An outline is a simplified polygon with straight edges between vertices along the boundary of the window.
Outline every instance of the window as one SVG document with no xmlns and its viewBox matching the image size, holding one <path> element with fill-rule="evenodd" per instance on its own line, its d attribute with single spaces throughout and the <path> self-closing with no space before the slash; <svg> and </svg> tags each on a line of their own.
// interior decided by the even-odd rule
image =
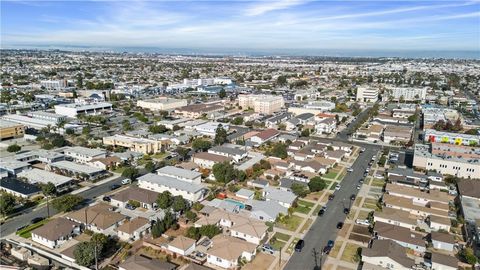
<svg viewBox="0 0 480 270">
<path fill-rule="evenodd" d="M 222 259 L 217 257 L 216 260 L 218 262 L 222 262 Z"/>
</svg>

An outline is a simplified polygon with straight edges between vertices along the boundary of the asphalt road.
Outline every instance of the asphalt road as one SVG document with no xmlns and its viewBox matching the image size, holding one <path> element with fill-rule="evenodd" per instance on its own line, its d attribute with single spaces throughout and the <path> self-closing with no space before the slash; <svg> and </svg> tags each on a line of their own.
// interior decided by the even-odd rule
<svg viewBox="0 0 480 270">
<path fill-rule="evenodd" d="M 0 237 L 4 238 L 8 235 L 15 232 L 18 227 L 30 224 L 31 219 L 38 217 L 47 217 L 47 209 L 46 205 L 33 209 L 27 209 L 26 212 L 11 219 L 7 220 L 4 224 L 0 225 Z M 93 199 L 97 197 L 107 193 L 111 191 L 110 186 L 113 184 L 120 184 L 122 179 L 125 178 L 120 176 L 100 185 L 93 187 L 78 194 L 86 199 Z M 51 216 L 57 213 L 50 205 L 50 216 Z"/>
<path fill-rule="evenodd" d="M 363 174 L 368 165 L 373 155 L 377 154 L 381 147 L 369 145 L 365 145 L 366 151 L 359 156 L 351 167 L 354 171 L 347 174 L 341 183 L 341 189 L 335 192 L 335 198 L 327 203 L 327 209 L 323 216 L 317 218 L 311 228 L 304 237 L 305 245 L 301 252 L 295 252 L 290 259 L 285 268 L 291 270 L 316 269 L 321 269 L 321 265 L 324 260 L 326 255 L 321 255 L 322 250 L 329 240 L 335 240 L 338 230 L 336 226 L 339 221 L 344 222 L 346 216 L 343 212 L 344 207 L 350 207 L 350 195 L 359 193 L 356 188 L 359 179 L 363 178 Z"/>
</svg>

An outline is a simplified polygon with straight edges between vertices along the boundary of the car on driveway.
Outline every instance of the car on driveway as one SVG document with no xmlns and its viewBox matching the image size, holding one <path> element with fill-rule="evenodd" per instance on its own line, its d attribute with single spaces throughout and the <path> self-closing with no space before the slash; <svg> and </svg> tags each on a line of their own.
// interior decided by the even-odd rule
<svg viewBox="0 0 480 270">
<path fill-rule="evenodd" d="M 337 229 L 342 229 L 344 224 L 343 222 L 338 222 L 336 226 Z"/>
<path fill-rule="evenodd" d="M 304 240 L 300 239 L 300 241 L 299 239 L 295 246 L 295 251 L 297 252 L 301 252 L 305 244 Z"/>
<path fill-rule="evenodd" d="M 274 248 L 269 244 L 267 243 L 263 245 L 262 246 L 262 251 L 269 254 L 273 255 L 275 252 Z"/>
</svg>

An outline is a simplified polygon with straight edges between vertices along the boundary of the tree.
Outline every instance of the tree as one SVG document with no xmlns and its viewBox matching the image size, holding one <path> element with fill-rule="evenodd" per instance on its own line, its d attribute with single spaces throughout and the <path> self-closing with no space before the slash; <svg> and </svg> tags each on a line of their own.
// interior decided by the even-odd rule
<svg viewBox="0 0 480 270">
<path fill-rule="evenodd" d="M 177 147 L 175 150 L 176 154 L 177 152 L 178 154 L 181 158 L 183 160 L 187 158 L 190 151 L 190 149 L 182 147 Z"/>
<path fill-rule="evenodd" d="M 188 202 L 180 196 L 175 196 L 174 198 L 173 196 L 172 209 L 176 212 L 183 212 L 187 210 L 188 208 Z"/>
<path fill-rule="evenodd" d="M 234 166 L 227 161 L 223 162 L 214 164 L 212 171 L 217 181 L 225 184 L 228 183 L 234 179 L 235 175 L 235 171 Z"/>
<path fill-rule="evenodd" d="M 227 133 L 225 129 L 219 123 L 219 125 L 216 130 L 216 134 L 214 139 L 214 143 L 217 145 L 221 145 L 227 141 Z"/>
<path fill-rule="evenodd" d="M 154 162 L 150 161 L 148 161 L 144 166 L 146 171 L 148 172 L 152 172 L 154 171 L 156 167 Z"/>
<path fill-rule="evenodd" d="M 412 123 L 416 121 L 417 120 L 417 116 L 418 115 L 414 114 L 412 115 L 407 118 L 410 123 Z"/>
<path fill-rule="evenodd" d="M 199 240 L 202 236 L 206 236 L 211 239 L 212 238 L 216 235 L 220 234 L 222 231 L 218 226 L 214 225 L 204 225 L 198 228 L 194 227 L 189 227 L 191 228 L 187 229 L 186 236 L 187 237 L 197 240 Z"/>
<path fill-rule="evenodd" d="M 226 97 L 226 93 L 225 89 L 222 88 L 219 92 L 218 95 L 220 99 L 222 99 Z"/>
<path fill-rule="evenodd" d="M 82 128 L 82 133 L 83 135 L 88 136 L 90 134 L 91 130 L 92 129 L 88 126 L 86 126 Z"/>
<path fill-rule="evenodd" d="M 291 185 L 291 189 L 294 194 L 300 197 L 304 197 L 305 196 L 309 193 L 307 189 L 304 185 L 298 183 L 294 183 Z"/>
<path fill-rule="evenodd" d="M 4 216 L 8 215 L 14 208 L 15 206 L 15 198 L 12 194 L 3 192 L 0 195 L 0 213 Z"/>
<path fill-rule="evenodd" d="M 9 145 L 7 148 L 7 151 L 12 153 L 13 152 L 17 152 L 21 150 L 21 147 L 17 144 L 11 144 L 13 145 Z"/>
<path fill-rule="evenodd" d="M 78 75 L 77 78 L 76 86 L 78 89 L 82 89 L 83 87 L 83 77 L 80 75 Z"/>
<path fill-rule="evenodd" d="M 169 130 L 163 125 L 151 125 L 153 126 L 149 126 L 149 131 L 154 134 L 166 133 L 165 132 Z"/>
<path fill-rule="evenodd" d="M 42 193 L 46 196 L 52 196 L 56 195 L 57 190 L 56 189 L 55 185 L 51 182 L 46 183 L 48 184 L 42 185 Z"/>
<path fill-rule="evenodd" d="M 172 197 L 170 192 L 166 191 L 163 192 L 159 194 L 157 199 L 156 202 L 159 208 L 164 209 L 166 209 L 170 207 L 172 203 Z"/>
<path fill-rule="evenodd" d="M 129 131 L 133 130 L 133 128 L 130 122 L 131 121 L 126 120 L 125 119 L 122 123 L 123 130 L 125 131 Z"/>
<path fill-rule="evenodd" d="M 139 173 L 137 169 L 133 167 L 126 167 L 122 173 L 122 176 L 128 178 L 132 180 L 135 180 Z"/>
<path fill-rule="evenodd" d="M 468 263 L 468 264 L 473 265 L 478 261 L 477 257 L 476 257 L 472 248 L 467 247 L 463 249 L 462 249 L 459 254 L 462 259 Z"/>
<path fill-rule="evenodd" d="M 84 199 L 84 198 L 78 195 L 68 194 L 63 196 L 56 198 L 52 201 L 52 206 L 59 212 L 67 212 L 73 210 L 75 206 L 76 206 L 81 203 Z"/>
<path fill-rule="evenodd" d="M 74 253 L 75 262 L 83 266 L 91 266 L 95 261 L 95 247 L 93 243 L 91 242 L 80 242 L 75 248 L 73 253 Z M 100 252 L 97 247 L 97 256 L 99 256 Z"/>
<path fill-rule="evenodd" d="M 301 133 L 301 136 L 304 137 L 309 137 L 310 135 L 310 129 L 306 128 L 307 129 L 303 129 Z"/>
<path fill-rule="evenodd" d="M 192 143 L 192 148 L 196 151 L 198 150 L 205 151 L 212 147 L 212 145 L 210 141 L 200 138 L 196 138 Z"/>
<path fill-rule="evenodd" d="M 279 142 L 280 143 L 275 143 L 271 149 L 267 150 L 266 154 L 272 156 L 273 156 L 284 159 L 288 157 L 287 150 L 287 145 Z"/>
<path fill-rule="evenodd" d="M 235 117 L 232 121 L 231 123 L 234 125 L 242 125 L 244 120 L 244 118 L 240 116 L 239 117 Z"/>
<path fill-rule="evenodd" d="M 279 76 L 278 75 L 276 82 L 277 85 L 279 86 L 283 86 L 287 85 L 287 77 L 283 75 Z"/>
<path fill-rule="evenodd" d="M 185 217 L 190 221 L 195 221 L 197 217 L 197 214 L 189 210 L 189 212 L 188 210 L 185 214 Z"/>
<path fill-rule="evenodd" d="M 322 190 L 326 187 L 326 183 L 325 182 L 321 177 L 317 176 L 315 177 L 314 177 L 309 181 L 308 186 L 311 192 L 321 191 Z"/>
<path fill-rule="evenodd" d="M 480 131 L 479 129 L 472 128 L 474 129 L 470 129 L 465 132 L 465 134 L 474 135 L 478 135 Z"/>
</svg>

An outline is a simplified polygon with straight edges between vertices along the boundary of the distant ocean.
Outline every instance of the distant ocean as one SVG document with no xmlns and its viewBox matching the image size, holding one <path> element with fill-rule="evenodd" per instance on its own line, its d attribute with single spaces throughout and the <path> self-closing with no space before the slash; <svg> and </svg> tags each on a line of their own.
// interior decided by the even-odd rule
<svg viewBox="0 0 480 270">
<path fill-rule="evenodd" d="M 406 58 L 433 58 L 456 59 L 480 59 L 480 50 L 476 51 L 433 50 L 352 50 L 340 49 L 336 50 L 332 49 L 249 49 L 199 48 L 171 48 L 149 47 L 105 47 L 83 46 L 2 46 L 2 49 L 30 49 L 51 50 L 56 49 L 60 50 L 77 51 L 110 52 L 147 53 L 194 55 L 229 56 L 253 56 L 257 57 L 266 56 L 283 56 L 306 57 L 310 56 L 315 57 L 362 57 L 381 58 L 385 57 Z"/>
</svg>

